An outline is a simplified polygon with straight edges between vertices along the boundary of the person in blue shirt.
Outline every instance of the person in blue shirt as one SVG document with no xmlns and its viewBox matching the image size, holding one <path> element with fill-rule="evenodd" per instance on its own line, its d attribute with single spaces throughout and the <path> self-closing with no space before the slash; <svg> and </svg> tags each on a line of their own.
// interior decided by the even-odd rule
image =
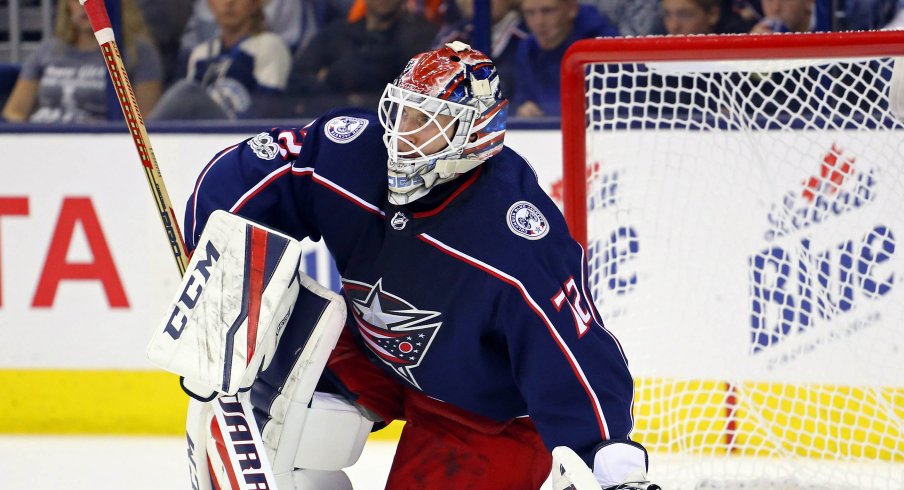
<svg viewBox="0 0 904 490">
<path fill-rule="evenodd" d="M 651 490 L 660 488 L 646 481 L 647 451 L 628 437 L 632 429 L 633 382 L 621 345 L 605 327 L 587 292 L 587 265 L 583 248 L 572 238 L 557 206 L 540 187 L 535 172 L 523 157 L 504 145 L 508 102 L 501 94 L 493 61 L 464 43 L 456 42 L 415 56 L 384 90 L 377 113 L 362 109 L 338 109 L 326 113 L 304 128 L 274 128 L 220 152 L 201 172 L 185 210 L 186 245 L 194 248 L 211 213 L 222 208 L 297 238 L 323 239 L 336 262 L 348 311 L 345 330 L 327 365 L 326 377 L 342 386 L 340 391 L 381 421 L 406 420 L 387 483 L 389 489 L 491 488 L 537 489 L 550 474 L 553 449 L 562 446 L 573 449 L 601 488 Z"/>
<path fill-rule="evenodd" d="M 186 77 L 169 88 L 154 111 L 148 116 L 150 120 L 208 119 L 232 119 L 270 116 L 281 103 L 281 97 L 286 87 L 291 63 L 291 56 L 288 48 L 281 37 L 268 29 L 264 12 L 265 0 L 211 0 L 207 3 L 218 25 L 217 35 L 193 47 L 188 59 Z"/>
<path fill-rule="evenodd" d="M 529 35 L 520 13 L 520 0 L 490 0 L 490 19 L 492 23 L 490 35 L 490 56 L 494 61 L 501 80 L 503 96 L 511 100 L 517 88 L 515 73 L 516 61 L 515 57 L 519 46 Z M 433 42 L 433 48 L 437 48 L 455 40 L 471 44 L 474 33 L 474 7 L 473 0 L 457 0 L 449 6 L 446 16 L 455 19 L 443 25 Z"/>
<path fill-rule="evenodd" d="M 756 21 L 747 21 L 729 9 L 724 8 L 721 0 L 659 0 L 662 9 L 663 23 L 665 29 L 664 34 L 673 35 L 714 34 L 747 33 Z"/>
<path fill-rule="evenodd" d="M 619 36 L 619 32 L 612 23 L 592 6 L 579 4 L 578 0 L 522 0 L 522 14 L 531 34 L 520 46 L 516 55 L 517 67 L 516 73 L 518 90 L 512 101 L 517 117 L 559 116 L 561 112 L 560 101 L 560 65 L 566 50 L 575 41 L 586 38 Z"/>
</svg>

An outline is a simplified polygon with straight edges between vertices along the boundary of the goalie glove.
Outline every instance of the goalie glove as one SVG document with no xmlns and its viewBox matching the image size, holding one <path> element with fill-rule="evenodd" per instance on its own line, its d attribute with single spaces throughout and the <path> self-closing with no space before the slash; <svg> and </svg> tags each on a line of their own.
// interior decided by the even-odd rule
<svg viewBox="0 0 904 490">
<path fill-rule="evenodd" d="M 556 447 L 552 452 L 553 462 L 551 481 L 553 490 L 661 490 L 660 486 L 646 480 L 647 453 L 643 446 L 632 441 L 610 441 L 598 447 L 594 460 L 594 470 L 590 469 L 580 457 L 570 448 L 563 446 Z"/>
</svg>

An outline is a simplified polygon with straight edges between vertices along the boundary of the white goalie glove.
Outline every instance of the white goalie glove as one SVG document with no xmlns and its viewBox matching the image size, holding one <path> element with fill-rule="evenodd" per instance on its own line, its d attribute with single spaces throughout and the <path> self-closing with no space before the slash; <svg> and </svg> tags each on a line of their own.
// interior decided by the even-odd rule
<svg viewBox="0 0 904 490">
<path fill-rule="evenodd" d="M 590 469 L 584 461 L 570 448 L 563 446 L 556 447 L 552 452 L 553 466 L 550 481 L 554 490 L 661 490 L 660 486 L 647 481 L 646 475 L 647 465 L 647 454 L 645 448 L 639 444 L 629 441 L 611 441 L 598 447 L 594 460 L 594 470 Z"/>
<path fill-rule="evenodd" d="M 147 347 L 147 356 L 154 364 L 183 378 L 183 388 L 199 400 L 208 401 L 217 394 L 234 395 L 241 389 L 248 388 L 261 368 L 266 368 L 291 312 L 301 286 L 298 276 L 298 266 L 302 251 L 300 241 L 223 211 L 215 211 L 210 217 L 184 277 L 179 292 Z"/>
<path fill-rule="evenodd" d="M 187 426 L 192 489 L 277 488 L 281 490 L 351 489 L 350 480 L 341 470 L 357 461 L 373 423 L 340 396 L 313 392 L 344 325 L 346 313 L 343 299 L 298 270 L 302 245 L 290 237 L 231 214 L 219 210 L 211 215 L 179 290 L 148 347 L 148 357 L 159 366 L 181 376 L 183 388 L 195 399 L 190 402 Z"/>
</svg>

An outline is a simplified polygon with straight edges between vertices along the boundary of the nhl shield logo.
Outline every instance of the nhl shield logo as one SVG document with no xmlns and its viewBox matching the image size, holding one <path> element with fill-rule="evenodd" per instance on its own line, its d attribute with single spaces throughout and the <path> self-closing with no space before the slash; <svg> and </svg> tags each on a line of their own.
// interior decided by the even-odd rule
<svg viewBox="0 0 904 490">
<path fill-rule="evenodd" d="M 326 137 L 335 143 L 345 144 L 350 142 L 359 136 L 368 125 L 368 121 L 364 119 L 346 116 L 339 116 L 328 121 L 325 125 L 324 129 Z"/>
<path fill-rule="evenodd" d="M 531 240 L 536 240 L 544 237 L 549 232 L 549 224 L 547 220 L 537 207 L 526 201 L 518 201 L 509 208 L 507 215 L 507 222 L 510 229 L 515 234 Z"/>
<path fill-rule="evenodd" d="M 397 212 L 391 220 L 391 224 L 392 228 L 396 230 L 400 230 L 404 229 L 406 225 L 409 220 L 402 212 Z"/>
</svg>

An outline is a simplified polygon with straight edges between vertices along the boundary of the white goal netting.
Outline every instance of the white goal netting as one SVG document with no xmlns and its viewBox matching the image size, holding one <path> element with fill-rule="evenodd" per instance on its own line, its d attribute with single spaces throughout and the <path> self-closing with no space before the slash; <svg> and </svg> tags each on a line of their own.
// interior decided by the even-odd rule
<svg viewBox="0 0 904 490">
<path fill-rule="evenodd" d="M 637 382 L 634 437 L 651 451 L 651 479 L 667 489 L 904 489 L 904 249 L 900 243 L 904 234 L 904 125 L 896 100 L 904 98 L 904 87 L 892 82 L 904 60 L 865 56 L 854 59 L 817 59 L 611 63 L 588 64 L 585 81 L 586 161 L 586 240 L 594 297 L 608 328 L 622 341 Z"/>
</svg>

